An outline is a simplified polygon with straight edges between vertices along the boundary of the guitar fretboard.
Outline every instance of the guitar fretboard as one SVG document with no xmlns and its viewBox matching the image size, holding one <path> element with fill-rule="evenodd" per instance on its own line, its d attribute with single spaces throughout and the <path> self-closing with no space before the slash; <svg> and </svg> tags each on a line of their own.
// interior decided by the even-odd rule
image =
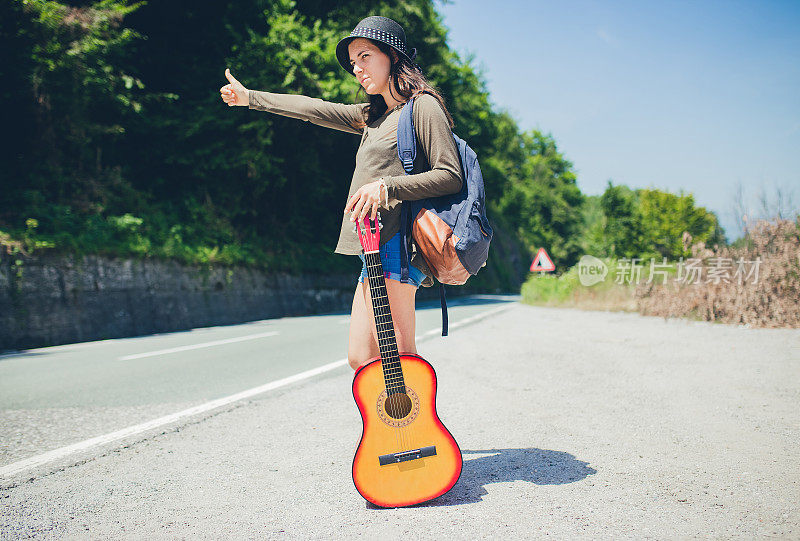
<svg viewBox="0 0 800 541">
<path fill-rule="evenodd" d="M 389 395 L 397 393 L 405 393 L 404 381 L 402 372 L 386 286 L 384 273 L 379 252 L 365 253 L 365 259 L 368 277 L 369 287 L 375 319 L 380 354 L 387 392 Z"/>
</svg>

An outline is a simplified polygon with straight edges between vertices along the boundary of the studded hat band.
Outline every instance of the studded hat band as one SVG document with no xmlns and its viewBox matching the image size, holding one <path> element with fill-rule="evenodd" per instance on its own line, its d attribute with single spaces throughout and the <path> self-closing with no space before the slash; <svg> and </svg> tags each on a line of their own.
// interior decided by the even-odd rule
<svg viewBox="0 0 800 541">
<path fill-rule="evenodd" d="M 399 24 L 390 18 L 379 16 L 370 16 L 361 20 L 349 35 L 339 41 L 336 48 L 337 59 L 345 71 L 355 76 L 350 63 L 348 47 L 351 40 L 361 37 L 382 42 L 390 46 L 413 63 L 417 53 L 416 48 L 412 48 L 409 55 L 404 30 Z"/>
</svg>

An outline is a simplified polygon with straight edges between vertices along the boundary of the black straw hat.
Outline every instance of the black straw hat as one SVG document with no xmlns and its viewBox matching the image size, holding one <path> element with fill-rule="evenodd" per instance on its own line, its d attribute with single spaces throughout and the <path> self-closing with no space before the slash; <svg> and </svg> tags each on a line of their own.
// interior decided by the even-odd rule
<svg viewBox="0 0 800 541">
<path fill-rule="evenodd" d="M 336 56 L 341 66 L 351 75 L 355 76 L 350 65 L 348 46 L 353 39 L 360 37 L 367 38 L 387 44 L 413 63 L 413 60 L 416 56 L 416 48 L 412 48 L 409 55 L 405 33 L 401 25 L 389 18 L 380 16 L 368 16 L 360 21 L 349 35 L 339 41 L 336 48 Z"/>
</svg>

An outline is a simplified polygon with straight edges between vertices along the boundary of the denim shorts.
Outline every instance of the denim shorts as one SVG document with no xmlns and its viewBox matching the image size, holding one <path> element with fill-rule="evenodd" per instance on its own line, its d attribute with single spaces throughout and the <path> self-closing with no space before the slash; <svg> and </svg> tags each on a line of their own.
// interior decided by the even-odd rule
<svg viewBox="0 0 800 541">
<path fill-rule="evenodd" d="M 401 232 L 399 232 L 382 246 L 379 251 L 385 278 L 392 279 L 397 281 L 401 281 Z M 424 273 L 412 265 L 409 260 L 408 268 L 409 274 L 408 278 L 409 282 L 419 287 L 426 277 Z M 363 283 L 367 276 L 367 271 L 364 253 L 359 254 L 359 256 L 362 261 L 362 271 L 358 281 Z"/>
</svg>

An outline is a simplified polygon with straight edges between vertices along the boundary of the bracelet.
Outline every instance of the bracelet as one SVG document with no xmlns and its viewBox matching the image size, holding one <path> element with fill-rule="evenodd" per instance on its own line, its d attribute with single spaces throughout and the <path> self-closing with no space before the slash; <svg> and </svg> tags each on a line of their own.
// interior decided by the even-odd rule
<svg viewBox="0 0 800 541">
<path fill-rule="evenodd" d="M 385 198 L 385 205 L 388 209 L 388 187 L 385 182 L 385 178 L 384 177 L 380 177 L 378 181 L 379 185 L 379 201 L 380 199 L 380 186 L 381 188 L 382 186 L 386 193 Z"/>
</svg>

